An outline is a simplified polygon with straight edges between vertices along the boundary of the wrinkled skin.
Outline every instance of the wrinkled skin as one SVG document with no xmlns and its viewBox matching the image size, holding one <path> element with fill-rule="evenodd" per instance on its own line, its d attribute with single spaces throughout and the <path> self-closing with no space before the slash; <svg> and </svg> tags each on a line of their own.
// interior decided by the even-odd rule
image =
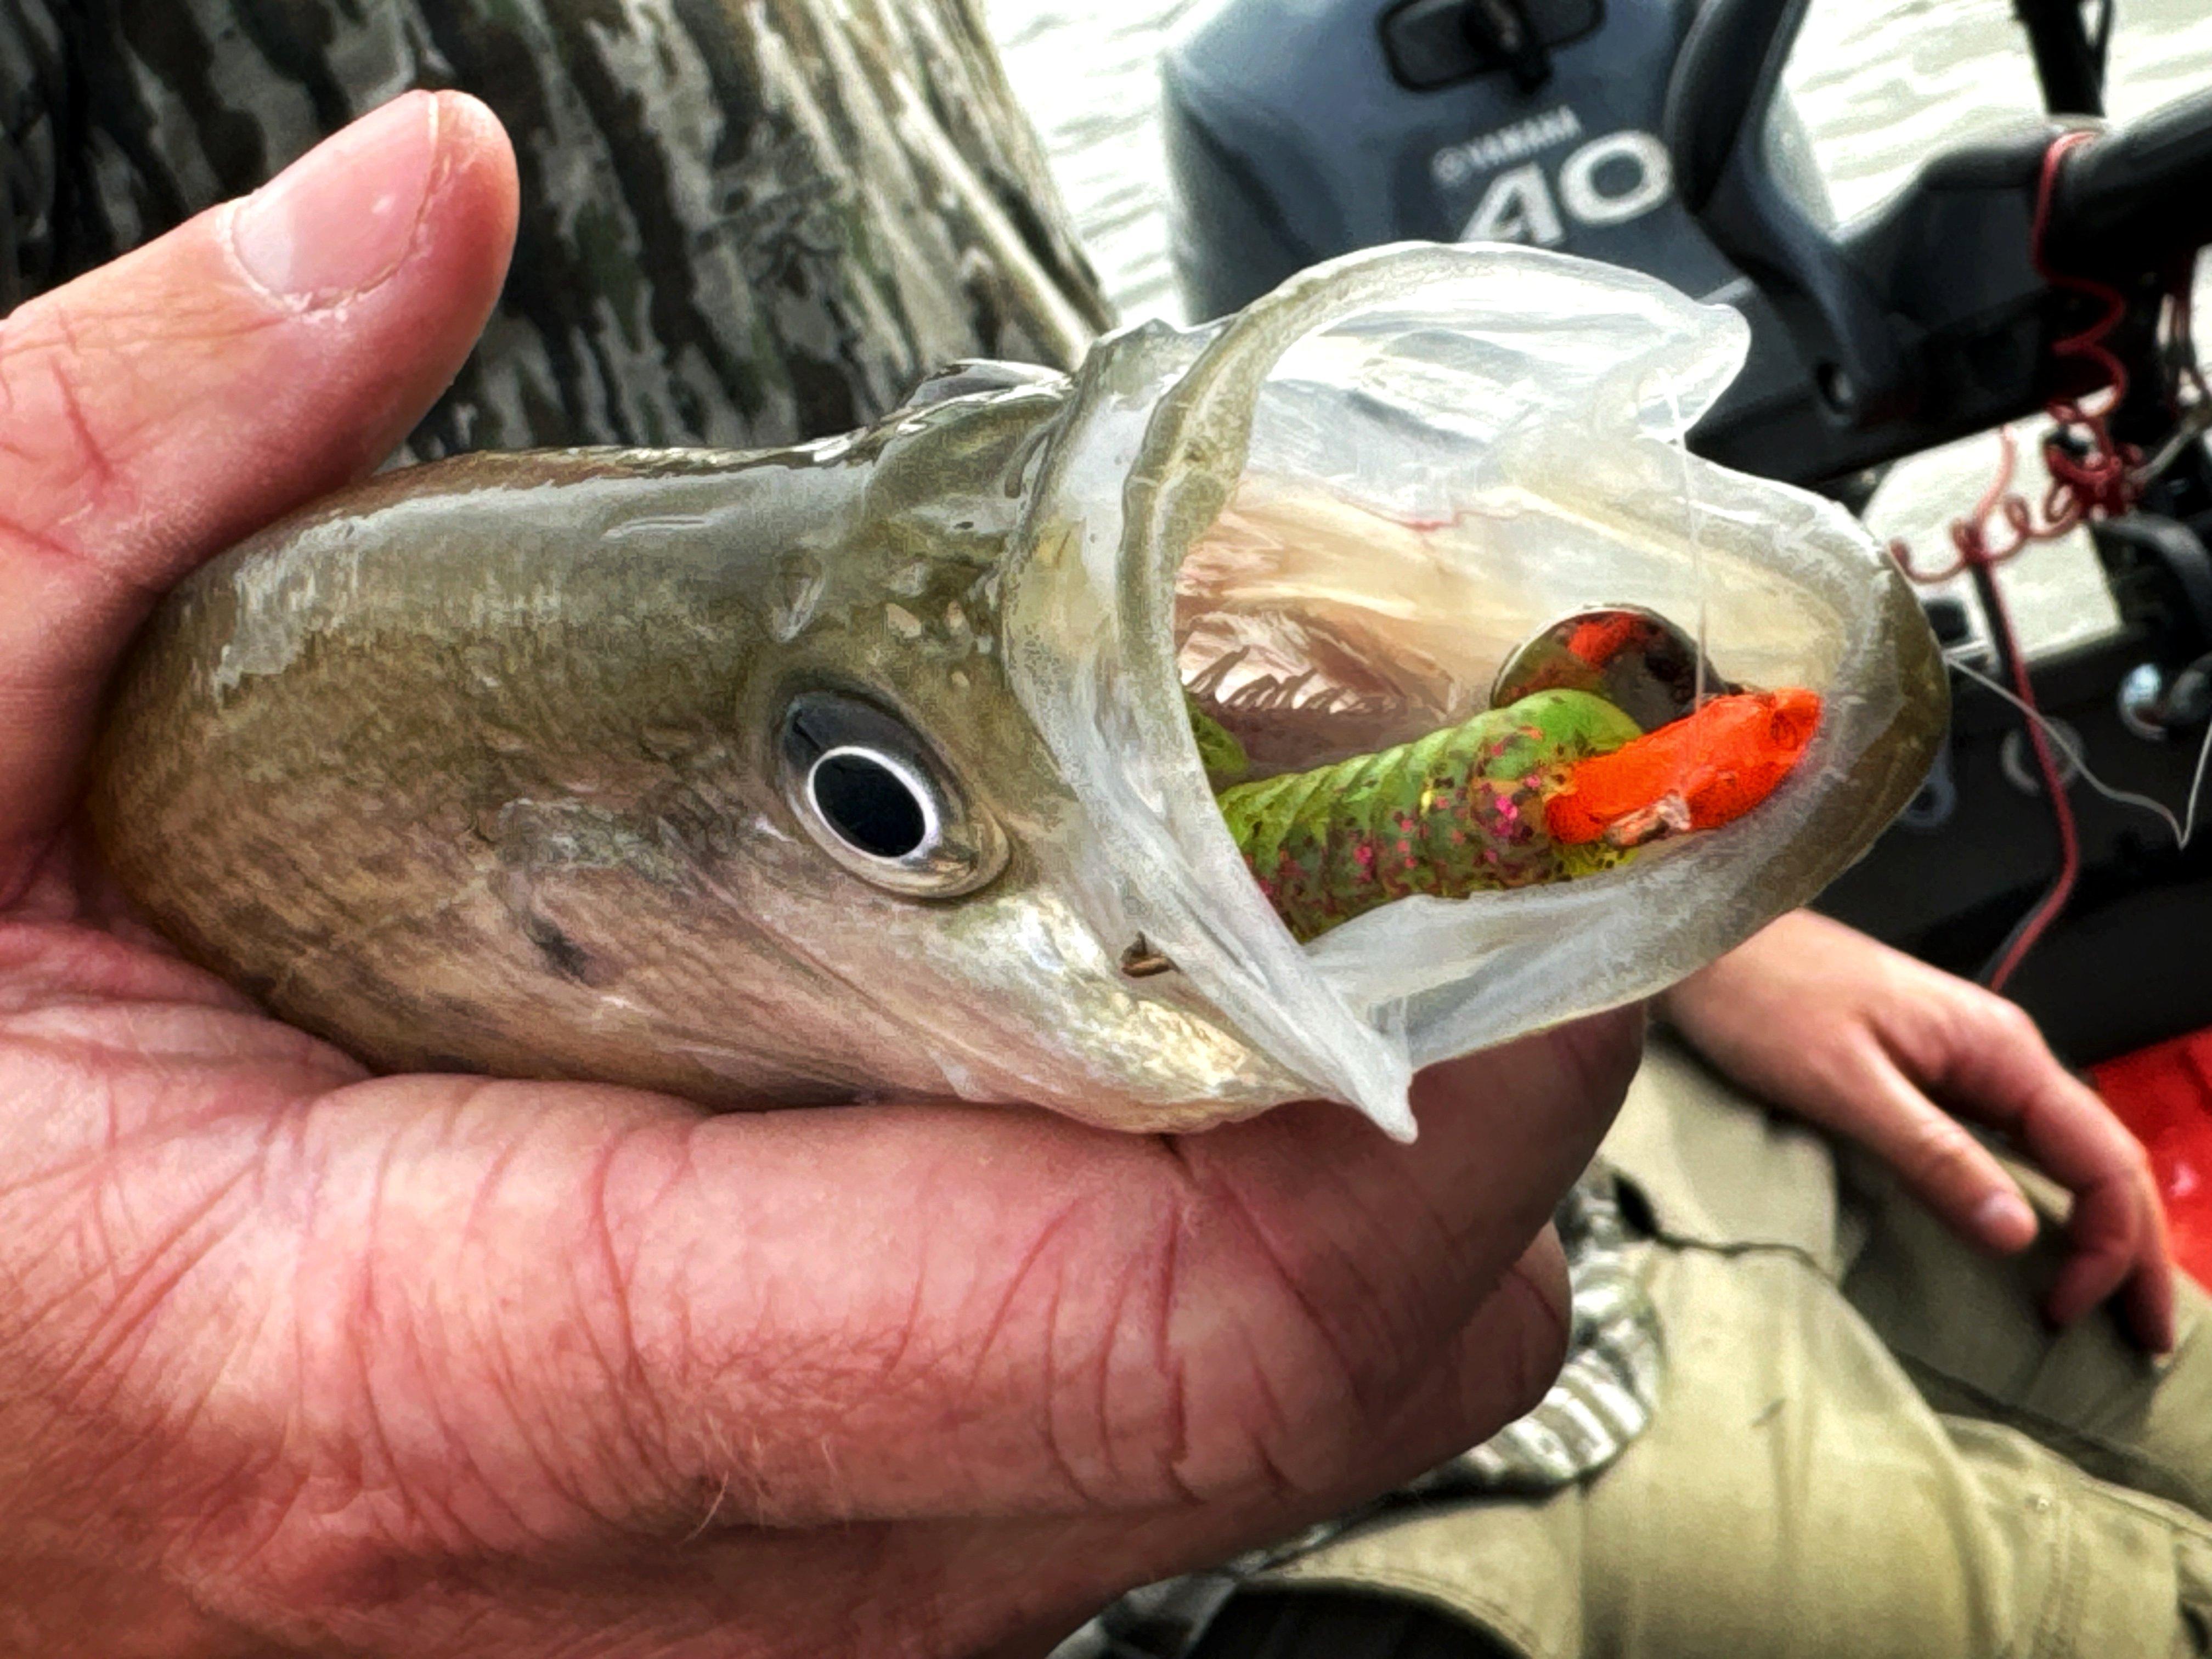
<svg viewBox="0 0 2212 1659">
<path fill-rule="evenodd" d="M 217 548 L 367 469 L 408 429 L 461 359 L 498 286 L 514 203 L 507 147 L 479 108 L 410 100 L 317 155 L 247 215 L 219 211 L 14 313 L 0 329 L 0 1650 L 29 1654 L 939 1655 L 1036 1647 L 1118 1587 L 1219 1556 L 1374 1492 L 1483 1435 L 1533 1400 L 1559 1355 L 1563 1280 L 1541 1222 L 1601 1134 L 1633 1063 L 1633 1018 L 1592 1021 L 1425 1075 L 1419 1146 L 1393 1146 L 1340 1108 L 1296 1107 L 1201 1137 L 1117 1137 L 1033 1112 L 899 1106 L 715 1116 L 640 1091 L 363 1073 L 176 958 L 123 912 L 82 839 L 77 785 L 101 685 L 150 599 Z"/>
</svg>

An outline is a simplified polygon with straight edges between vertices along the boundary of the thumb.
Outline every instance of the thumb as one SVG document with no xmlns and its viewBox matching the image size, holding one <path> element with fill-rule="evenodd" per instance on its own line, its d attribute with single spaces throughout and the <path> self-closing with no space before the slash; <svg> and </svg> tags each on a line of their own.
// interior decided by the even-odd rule
<svg viewBox="0 0 2212 1659">
<path fill-rule="evenodd" d="M 512 241 L 517 196 L 511 151 L 490 112 L 465 95 L 413 93 L 386 105 L 316 149 L 255 196 L 211 209 L 164 237 L 21 307 L 0 324 L 0 897 L 68 812 L 102 680 L 152 600 L 202 558 L 308 499 L 370 469 L 401 440 L 461 365 L 497 295 Z"/>
</svg>

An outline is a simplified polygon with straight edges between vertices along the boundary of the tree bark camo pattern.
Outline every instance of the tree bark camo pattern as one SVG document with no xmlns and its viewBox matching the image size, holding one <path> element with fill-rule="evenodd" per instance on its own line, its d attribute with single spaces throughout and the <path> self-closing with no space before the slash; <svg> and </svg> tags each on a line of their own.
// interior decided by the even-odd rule
<svg viewBox="0 0 2212 1659">
<path fill-rule="evenodd" d="M 459 88 L 485 99 L 514 137 L 524 195 L 517 252 L 507 289 L 477 354 L 410 441 L 412 455 L 574 443 L 767 447 L 842 431 L 874 419 L 933 368 L 963 356 L 994 356 L 1068 367 L 1109 318 L 972 0 L 0 0 L 0 313 L 259 184 L 348 120 L 411 88 Z"/>
<path fill-rule="evenodd" d="M 1218 790 L 1220 809 L 1257 882 L 1295 937 L 1306 941 L 1370 908 L 1419 892 L 1448 898 L 1595 873 L 1629 855 L 1606 845 L 1568 846 L 1552 840 L 1545 819 L 1545 790 L 1573 762 L 1614 750 L 1641 735 L 1641 729 L 1613 705 L 1586 692 L 1543 691 L 1402 745 L 1312 769 Z"/>
</svg>

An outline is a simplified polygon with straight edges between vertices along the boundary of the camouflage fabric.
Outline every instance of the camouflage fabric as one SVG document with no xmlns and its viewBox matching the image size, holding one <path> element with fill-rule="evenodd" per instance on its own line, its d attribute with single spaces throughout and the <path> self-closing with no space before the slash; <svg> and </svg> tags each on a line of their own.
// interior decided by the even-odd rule
<svg viewBox="0 0 2212 1659">
<path fill-rule="evenodd" d="M 515 138 L 524 195 L 517 255 L 505 297 L 476 356 L 414 437 L 414 454 L 583 442 L 768 446 L 846 429 L 874 418 L 938 364 L 978 355 L 1067 366 L 1109 317 L 971 0 L 0 0 L 0 310 L 126 251 L 220 199 L 251 190 L 351 118 L 413 87 L 464 88 L 486 100 Z"/>
</svg>

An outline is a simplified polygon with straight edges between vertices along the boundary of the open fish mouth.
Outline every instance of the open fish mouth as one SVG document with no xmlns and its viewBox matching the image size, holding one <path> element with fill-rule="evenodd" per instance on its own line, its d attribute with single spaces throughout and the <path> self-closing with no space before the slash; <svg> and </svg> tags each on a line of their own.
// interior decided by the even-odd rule
<svg viewBox="0 0 2212 1659">
<path fill-rule="evenodd" d="M 1721 827 L 1758 808 L 1794 770 L 1820 726 L 1820 697 L 1802 686 L 1760 692 L 1730 686 L 1708 668 L 1695 642 L 1648 611 L 1609 607 L 1569 617 L 1517 653 L 1501 672 L 1487 709 L 1386 746 L 1315 762 L 1388 712 L 1388 704 L 1346 702 L 1338 684 L 1301 703 L 1316 669 L 1254 683 L 1214 703 L 1218 666 L 1242 663 L 1243 647 L 1215 660 L 1188 694 L 1194 732 L 1224 815 L 1261 890 L 1297 938 L 1308 940 L 1380 906 L 1418 893 L 1447 898 L 1595 876 L 1627 863 L 1652 844 Z"/>
<path fill-rule="evenodd" d="M 1741 319 L 1634 275 L 1523 248 L 1370 251 L 1307 272 L 1226 323 L 1192 333 L 1145 325 L 1103 342 L 1085 363 L 1033 494 L 1007 590 L 1013 683 L 1096 831 L 1060 849 L 1090 924 L 1143 970 L 1176 969 L 1275 1064 L 1404 1135 L 1413 1068 L 1657 992 L 1809 897 L 1863 852 L 1910 797 L 1930 761 L 1947 711 L 1938 651 L 1906 586 L 1869 536 L 1835 504 L 1698 460 L 1681 440 L 1743 362 Z M 1487 876 L 1401 835 L 1399 877 L 1360 886 L 1357 842 L 1407 827 L 1425 785 L 1412 757 L 1449 732 L 1581 697 L 1619 716 L 1608 733 L 1555 732 L 1503 811 L 1549 812 L 1539 857 Z M 1292 868 L 1273 826 L 1239 819 L 1239 797 L 1271 777 L 1301 804 L 1310 852 L 1346 820 L 1332 868 Z M 1606 773 L 1561 807 L 1562 775 L 1577 761 L 1620 750 Z M 1713 743 L 1752 757 L 1714 793 Z"/>
</svg>

